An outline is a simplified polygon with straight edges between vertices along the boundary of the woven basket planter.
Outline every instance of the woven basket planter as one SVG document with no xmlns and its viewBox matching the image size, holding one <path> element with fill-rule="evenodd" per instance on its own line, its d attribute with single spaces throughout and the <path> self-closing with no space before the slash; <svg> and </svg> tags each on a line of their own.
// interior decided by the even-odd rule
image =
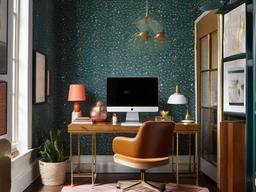
<svg viewBox="0 0 256 192">
<path fill-rule="evenodd" d="M 63 162 L 52 163 L 46 162 L 39 160 L 39 168 L 41 176 L 42 182 L 42 184 L 51 186 L 55 185 L 59 185 L 64 184 L 65 180 L 66 170 L 67 164 L 67 160 Z"/>
</svg>

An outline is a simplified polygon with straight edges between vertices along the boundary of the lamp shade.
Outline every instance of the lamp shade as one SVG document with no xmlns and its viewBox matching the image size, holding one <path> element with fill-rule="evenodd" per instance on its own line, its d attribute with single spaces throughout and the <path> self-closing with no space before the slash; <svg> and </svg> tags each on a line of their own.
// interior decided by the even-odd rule
<svg viewBox="0 0 256 192">
<path fill-rule="evenodd" d="M 180 86 L 176 85 L 176 92 L 169 97 L 168 100 L 168 104 L 187 104 L 187 98 L 179 92 L 179 87 Z"/>
<path fill-rule="evenodd" d="M 69 87 L 68 101 L 85 101 L 86 99 L 86 93 L 85 86 L 81 84 L 71 84 Z"/>
</svg>

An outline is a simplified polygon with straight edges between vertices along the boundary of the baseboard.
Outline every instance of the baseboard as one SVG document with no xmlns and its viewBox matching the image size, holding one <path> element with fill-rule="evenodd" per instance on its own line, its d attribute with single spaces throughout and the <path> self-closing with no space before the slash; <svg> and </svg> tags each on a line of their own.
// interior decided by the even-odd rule
<svg viewBox="0 0 256 192">
<path fill-rule="evenodd" d="M 31 158 L 31 151 L 28 151 L 12 161 L 12 179 L 11 192 L 20 192 L 25 190 L 28 186 L 34 182 L 34 181 L 39 175 L 38 165 L 37 160 L 32 161 Z"/>
<path fill-rule="evenodd" d="M 96 161 L 97 167 L 96 166 L 97 173 L 135 173 L 139 171 L 136 169 L 131 168 L 118 164 L 113 161 L 113 156 L 111 155 L 97 155 L 97 157 Z M 148 172 L 157 173 L 169 173 L 174 171 L 175 173 L 176 167 L 176 159 L 177 158 L 173 157 L 173 171 L 172 168 L 172 158 L 170 155 L 170 161 L 168 165 L 160 167 L 150 169 Z M 189 156 L 185 155 L 187 156 L 179 156 L 179 172 L 188 172 L 189 168 L 189 163 L 188 165 L 189 160 Z M 90 163 L 93 156 L 89 155 L 82 155 L 80 158 L 80 162 L 83 163 Z M 77 156 L 73 156 L 73 162 L 77 162 L 78 159 Z M 70 172 L 70 163 L 69 161 L 67 171 Z M 193 156 L 191 156 L 191 162 L 193 162 Z"/>
<path fill-rule="evenodd" d="M 207 161 L 203 158 L 201 158 L 200 161 L 200 169 L 203 173 L 209 177 L 214 181 L 217 183 L 217 167 Z"/>
<path fill-rule="evenodd" d="M 37 161 L 31 161 L 31 151 L 27 152 L 27 153 L 12 161 L 12 185 L 11 192 L 17 192 L 24 191 L 28 186 L 32 184 L 39 175 L 38 165 Z M 136 169 L 134 169 L 124 166 L 118 164 L 113 161 L 113 155 L 97 155 L 97 172 L 100 173 L 136 173 L 139 171 Z M 173 164 L 173 171 L 172 168 L 172 159 L 170 156 L 170 162 L 168 165 L 156 168 L 151 169 L 147 172 L 156 173 L 170 173 L 176 170 L 176 164 Z M 179 172 L 187 172 L 189 168 L 188 161 L 189 163 L 189 156 L 179 156 Z M 81 161 L 82 163 L 86 162 L 87 163 L 91 162 L 92 157 L 89 155 L 81 155 Z M 73 156 L 73 162 L 77 162 L 78 159 L 77 156 Z M 70 172 L 70 163 L 69 161 L 67 172 Z M 173 163 L 176 163 L 176 157 L 173 158 Z M 192 161 L 193 163 L 193 156 L 191 156 Z"/>
</svg>

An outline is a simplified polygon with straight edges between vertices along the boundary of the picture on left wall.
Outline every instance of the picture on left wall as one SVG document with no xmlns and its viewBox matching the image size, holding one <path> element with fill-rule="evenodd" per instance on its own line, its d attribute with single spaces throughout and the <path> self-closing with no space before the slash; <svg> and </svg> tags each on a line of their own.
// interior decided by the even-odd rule
<svg viewBox="0 0 256 192">
<path fill-rule="evenodd" d="M 0 136 L 6 134 L 7 132 L 7 82 L 1 81 L 0 82 Z"/>
<path fill-rule="evenodd" d="M 46 57 L 44 54 L 37 52 L 35 52 L 34 67 L 34 88 L 34 102 L 35 104 L 42 103 L 46 102 L 46 65 Z"/>
<path fill-rule="evenodd" d="M 7 74 L 7 54 L 8 46 L 7 48 L 8 43 L 7 42 L 8 37 L 7 33 L 8 35 L 7 29 L 8 31 L 8 16 L 7 18 L 8 12 L 8 0 L 0 0 L 0 74 Z"/>
</svg>

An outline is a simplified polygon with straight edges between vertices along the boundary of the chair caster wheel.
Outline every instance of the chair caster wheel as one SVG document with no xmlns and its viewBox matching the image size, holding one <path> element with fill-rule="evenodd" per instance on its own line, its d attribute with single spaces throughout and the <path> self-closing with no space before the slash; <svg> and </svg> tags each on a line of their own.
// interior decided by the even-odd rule
<svg viewBox="0 0 256 192">
<path fill-rule="evenodd" d="M 164 192 L 166 189 L 166 185 L 165 184 L 161 184 L 160 189 L 161 192 Z"/>
<path fill-rule="evenodd" d="M 121 184 L 119 183 L 117 183 L 116 186 L 117 189 L 121 189 Z"/>
</svg>

